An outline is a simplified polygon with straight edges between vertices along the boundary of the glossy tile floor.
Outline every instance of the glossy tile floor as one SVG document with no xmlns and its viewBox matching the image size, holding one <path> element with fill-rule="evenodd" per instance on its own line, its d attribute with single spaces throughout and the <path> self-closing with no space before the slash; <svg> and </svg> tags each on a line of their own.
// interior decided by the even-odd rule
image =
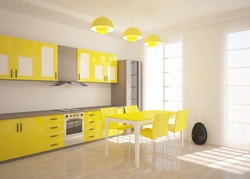
<svg viewBox="0 0 250 179">
<path fill-rule="evenodd" d="M 151 152 L 152 146 L 151 141 L 143 139 L 141 144 L 140 169 L 135 169 L 133 141 L 130 145 L 131 152 L 129 152 L 128 136 L 125 136 L 124 143 L 122 141 L 122 137 L 119 137 L 119 143 L 116 143 L 116 138 L 109 139 L 109 157 L 105 158 L 105 152 L 104 139 L 99 145 L 98 141 L 54 151 L 14 160 L 2 163 L 0 163 L 0 179 L 81 179 L 147 179 L 163 179 L 167 178 L 174 179 L 250 179 L 250 156 L 249 151 L 245 151 L 207 144 L 200 146 L 196 145 L 191 142 L 192 148 L 192 152 L 189 151 L 188 143 L 185 143 L 184 150 L 176 149 L 180 144 L 180 139 L 170 139 L 172 149 L 166 147 L 166 139 L 163 138 L 156 141 L 156 149 L 157 153 L 164 153 L 168 155 L 172 152 L 173 159 L 157 156 L 155 162 L 153 162 Z"/>
</svg>

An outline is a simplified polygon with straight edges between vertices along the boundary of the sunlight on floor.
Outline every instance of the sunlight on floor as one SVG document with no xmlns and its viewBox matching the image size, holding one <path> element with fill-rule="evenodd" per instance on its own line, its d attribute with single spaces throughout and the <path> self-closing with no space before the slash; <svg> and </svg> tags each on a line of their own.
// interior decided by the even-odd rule
<svg viewBox="0 0 250 179">
<path fill-rule="evenodd" d="M 237 174 L 245 174 L 246 172 L 250 172 L 250 156 L 249 152 L 241 150 L 239 150 L 223 147 L 218 147 L 220 148 L 216 148 L 200 152 L 196 152 L 191 154 L 187 154 L 179 157 L 180 160 L 191 162 L 202 165 L 212 168 L 221 170 L 234 173 Z"/>
</svg>

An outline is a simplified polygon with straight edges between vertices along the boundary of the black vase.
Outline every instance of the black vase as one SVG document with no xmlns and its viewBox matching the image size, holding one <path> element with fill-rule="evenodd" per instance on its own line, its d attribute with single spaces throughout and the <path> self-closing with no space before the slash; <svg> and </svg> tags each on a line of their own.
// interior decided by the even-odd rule
<svg viewBox="0 0 250 179">
<path fill-rule="evenodd" d="M 204 144 L 207 140 L 207 132 L 205 127 L 203 123 L 199 122 L 198 122 L 193 126 L 192 133 L 192 139 L 194 143 L 200 145 Z"/>
</svg>

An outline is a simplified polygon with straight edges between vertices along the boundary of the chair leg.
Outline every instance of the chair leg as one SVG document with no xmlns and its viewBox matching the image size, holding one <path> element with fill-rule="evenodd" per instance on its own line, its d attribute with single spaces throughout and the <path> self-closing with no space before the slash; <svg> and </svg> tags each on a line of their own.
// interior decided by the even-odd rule
<svg viewBox="0 0 250 179">
<path fill-rule="evenodd" d="M 153 146 L 153 150 L 152 154 L 153 152 L 152 158 L 153 156 L 153 162 L 155 169 L 156 167 L 156 158 L 155 151 L 156 149 L 154 140 L 152 140 Z"/>
<path fill-rule="evenodd" d="M 129 157 L 128 161 L 130 161 L 130 137 L 131 137 L 129 133 Z"/>
<path fill-rule="evenodd" d="M 101 139 L 102 133 L 102 128 L 101 128 L 99 140 L 99 144 L 98 145 L 100 146 Z"/>
<path fill-rule="evenodd" d="M 165 136 L 167 137 L 168 148 L 170 149 L 170 157 L 172 157 L 172 153 L 171 148 L 169 136 Z M 167 148 L 166 147 L 166 149 L 167 149 Z"/>
<path fill-rule="evenodd" d="M 117 145 L 119 141 L 118 140 L 119 130 L 117 130 Z"/>
<path fill-rule="evenodd" d="M 190 141 L 191 140 L 189 135 L 189 131 L 188 134 L 188 140 L 190 152 L 192 152 L 192 149 Z"/>
</svg>

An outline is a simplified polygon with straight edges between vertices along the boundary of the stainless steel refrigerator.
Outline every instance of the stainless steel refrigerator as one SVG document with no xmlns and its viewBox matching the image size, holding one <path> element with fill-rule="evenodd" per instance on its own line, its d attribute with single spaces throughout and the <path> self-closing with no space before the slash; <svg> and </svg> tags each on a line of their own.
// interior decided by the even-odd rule
<svg viewBox="0 0 250 179">
<path fill-rule="evenodd" d="M 118 83 L 114 84 L 111 85 L 111 105 L 114 106 L 123 106 L 134 105 L 138 105 L 139 110 L 142 110 L 142 62 L 131 60 L 118 60 Z"/>
</svg>

